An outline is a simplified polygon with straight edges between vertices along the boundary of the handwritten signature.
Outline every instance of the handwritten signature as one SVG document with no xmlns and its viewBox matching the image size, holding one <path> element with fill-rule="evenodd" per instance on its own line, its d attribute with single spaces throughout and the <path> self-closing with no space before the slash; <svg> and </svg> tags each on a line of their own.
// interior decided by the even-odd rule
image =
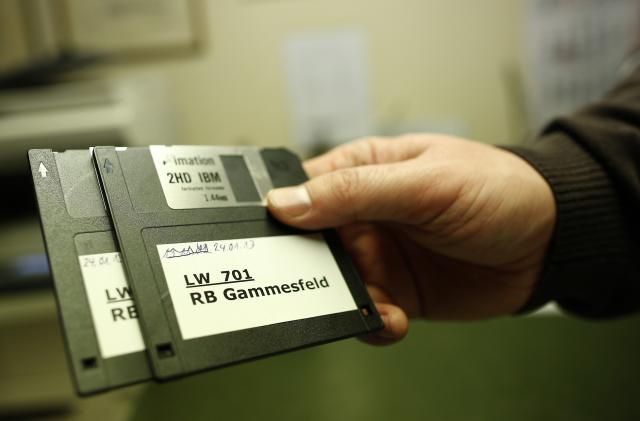
<svg viewBox="0 0 640 421">
<path fill-rule="evenodd" d="M 196 248 L 194 249 L 191 245 L 180 250 L 178 250 L 175 248 L 171 248 L 167 249 L 163 255 L 163 258 L 169 258 L 167 259 L 174 258 L 183 257 L 195 254 L 210 253 L 207 244 L 196 243 Z"/>
</svg>

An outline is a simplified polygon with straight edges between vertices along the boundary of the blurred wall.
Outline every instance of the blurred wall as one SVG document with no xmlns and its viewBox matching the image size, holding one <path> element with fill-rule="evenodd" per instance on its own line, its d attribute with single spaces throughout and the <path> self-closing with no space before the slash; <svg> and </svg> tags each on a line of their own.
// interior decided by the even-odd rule
<svg viewBox="0 0 640 421">
<path fill-rule="evenodd" d="M 460 126 L 459 132 L 479 140 L 492 143 L 517 142 L 522 135 L 504 76 L 520 66 L 521 24 L 521 2 L 509 0 L 472 1 L 468 0 L 349 0 L 206 0 L 206 44 L 202 53 L 198 55 L 120 65 L 111 65 L 100 70 L 101 74 L 116 75 L 133 70 L 152 69 L 165 72 L 174 102 L 181 143 L 204 144 L 224 144 L 293 145 L 285 77 L 283 45 L 292 35 L 314 29 L 352 29 L 364 31 L 369 47 L 371 112 L 378 132 L 400 132 L 413 129 L 437 129 L 444 125 Z"/>
</svg>

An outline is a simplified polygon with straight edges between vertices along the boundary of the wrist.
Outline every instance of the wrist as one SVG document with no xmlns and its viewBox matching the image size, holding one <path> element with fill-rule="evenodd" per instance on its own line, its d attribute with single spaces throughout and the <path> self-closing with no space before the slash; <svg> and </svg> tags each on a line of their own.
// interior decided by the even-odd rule
<svg viewBox="0 0 640 421">
<path fill-rule="evenodd" d="M 519 312 L 534 310 L 552 300 L 558 301 L 568 309 L 585 314 L 596 314 L 605 310 L 593 307 L 593 297 L 599 297 L 599 304 L 609 302 L 603 295 L 608 293 L 608 289 L 601 287 L 612 265 L 627 260 L 626 235 L 622 226 L 622 215 L 616 194 L 604 169 L 583 149 L 562 133 L 554 133 L 543 137 L 531 147 L 508 147 L 504 148 L 524 159 L 545 178 L 553 191 L 557 212 L 557 219 L 543 269 L 531 298 Z"/>
</svg>

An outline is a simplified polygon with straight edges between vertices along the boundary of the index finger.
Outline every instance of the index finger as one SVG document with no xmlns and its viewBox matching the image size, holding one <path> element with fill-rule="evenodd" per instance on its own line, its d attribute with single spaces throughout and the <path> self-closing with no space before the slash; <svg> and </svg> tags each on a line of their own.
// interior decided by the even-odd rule
<svg viewBox="0 0 640 421">
<path fill-rule="evenodd" d="M 413 158 L 421 154 L 431 142 L 431 135 L 407 135 L 393 138 L 375 137 L 362 138 L 335 148 L 319 156 L 306 161 L 303 165 L 308 175 L 312 177 L 342 169 L 358 166 L 398 162 Z"/>
</svg>

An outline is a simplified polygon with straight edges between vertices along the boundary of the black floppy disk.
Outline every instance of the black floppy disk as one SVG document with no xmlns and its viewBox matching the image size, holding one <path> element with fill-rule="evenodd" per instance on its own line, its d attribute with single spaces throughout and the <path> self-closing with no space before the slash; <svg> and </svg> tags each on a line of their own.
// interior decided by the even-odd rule
<svg viewBox="0 0 640 421">
<path fill-rule="evenodd" d="M 137 311 L 127 282 L 112 228 L 104 206 L 89 150 L 71 150 L 64 152 L 53 152 L 49 150 L 30 150 L 29 157 L 49 262 L 69 360 L 77 390 L 81 394 L 89 394 L 149 379 L 151 374 L 137 317 Z"/>
<path fill-rule="evenodd" d="M 353 266 L 334 231 L 303 232 L 284 226 L 270 217 L 263 203 L 266 194 L 271 188 L 297 184 L 307 179 L 298 157 L 283 149 L 261 149 L 254 147 L 174 146 L 151 146 L 130 148 L 96 147 L 93 152 L 94 161 L 138 306 L 142 330 L 154 376 L 164 379 L 378 330 L 383 324 Z"/>
</svg>

